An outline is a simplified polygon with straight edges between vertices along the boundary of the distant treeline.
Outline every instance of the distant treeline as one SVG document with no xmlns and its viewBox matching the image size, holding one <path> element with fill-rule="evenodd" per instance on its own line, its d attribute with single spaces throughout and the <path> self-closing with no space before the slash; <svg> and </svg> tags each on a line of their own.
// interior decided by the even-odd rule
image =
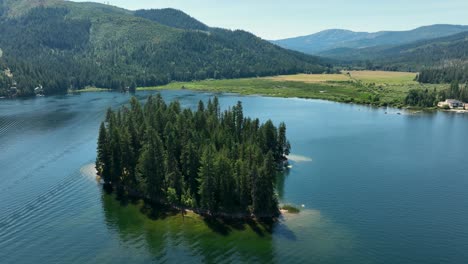
<svg viewBox="0 0 468 264">
<path fill-rule="evenodd" d="M 424 40 L 412 43 L 395 46 L 381 46 L 358 49 L 338 49 L 331 51 L 329 55 L 345 61 L 337 61 L 335 64 L 356 69 L 400 71 L 420 72 L 418 81 L 422 83 L 450 83 L 454 81 L 465 84 L 468 80 L 468 32 L 462 32 L 460 33 L 440 38 Z"/>
<path fill-rule="evenodd" d="M 448 90 L 439 90 L 419 89 L 414 89 L 410 90 L 405 100 L 405 104 L 410 106 L 425 107 L 432 107 L 436 106 L 438 102 L 443 101 L 447 99 L 455 99 L 459 100 L 463 102 L 468 102 L 468 84 L 462 85 L 459 84 L 458 81 L 453 81 L 450 86 Z"/>
<path fill-rule="evenodd" d="M 252 213 L 259 217 L 272 217 L 278 215 L 278 203 L 274 188 L 278 170 L 282 169 L 291 147 L 286 137 L 286 126 L 282 122 L 277 129 L 270 120 L 263 124 L 257 119 L 252 119 L 244 116 L 241 102 L 223 113 L 220 109 L 218 99 L 210 100 L 206 106 L 201 100 L 196 111 L 183 109 L 177 100 L 167 106 L 161 96 L 155 97 L 149 97 L 147 103 L 142 107 L 135 97 L 131 99 L 129 108 L 124 107 L 116 112 L 109 109 L 105 122 L 100 126 L 96 166 L 105 184 L 118 192 L 118 196 L 127 195 L 143 198 L 153 203 L 195 209 L 209 214 L 248 215 Z"/>
<path fill-rule="evenodd" d="M 454 81 L 457 81 L 461 83 L 465 83 L 468 82 L 468 63 L 458 63 L 454 65 L 453 64 L 448 66 L 442 67 L 427 68 L 422 70 L 421 71 L 418 76 L 418 81 L 422 83 L 450 83 Z"/>
</svg>

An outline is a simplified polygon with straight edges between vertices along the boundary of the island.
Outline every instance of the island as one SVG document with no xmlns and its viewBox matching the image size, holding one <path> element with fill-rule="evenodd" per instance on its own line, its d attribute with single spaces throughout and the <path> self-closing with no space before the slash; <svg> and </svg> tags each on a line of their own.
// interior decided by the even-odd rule
<svg viewBox="0 0 468 264">
<path fill-rule="evenodd" d="M 286 125 L 282 122 L 277 128 L 270 119 L 262 124 L 259 119 L 254 119 L 244 116 L 243 107 L 241 102 L 225 111 L 221 111 L 218 97 L 211 98 L 206 105 L 200 100 L 196 111 L 184 109 L 178 101 L 173 101 L 168 105 L 159 94 L 148 98 L 146 104 L 142 105 L 134 96 L 128 106 L 115 111 L 109 108 L 104 122 L 100 126 L 98 139 L 96 168 L 105 188 L 110 191 L 115 191 L 118 197 L 130 197 L 144 200 L 148 204 L 161 205 L 174 209 L 190 210 L 205 216 L 237 218 L 276 218 L 280 212 L 275 187 L 276 176 L 286 165 L 291 146 L 286 136 Z"/>
</svg>

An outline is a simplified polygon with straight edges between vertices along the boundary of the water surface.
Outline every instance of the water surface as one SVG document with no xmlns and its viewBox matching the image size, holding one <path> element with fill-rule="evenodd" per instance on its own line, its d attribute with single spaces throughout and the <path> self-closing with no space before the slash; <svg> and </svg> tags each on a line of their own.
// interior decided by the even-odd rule
<svg viewBox="0 0 468 264">
<path fill-rule="evenodd" d="M 92 174 L 98 128 L 107 108 L 123 105 L 129 100 L 129 95 L 114 93 L 88 93 L 83 95 L 51 97 L 23 100 L 0 100 L 0 263 L 113 263 L 184 262 L 342 263 L 464 263 L 468 258 L 468 140 L 468 115 L 444 113 L 397 115 L 398 109 L 379 109 L 314 100 L 268 98 L 255 96 L 219 95 L 223 108 L 234 105 L 239 99 L 243 102 L 246 115 L 258 117 L 264 121 L 270 117 L 276 124 L 285 120 L 293 149 L 293 168 L 278 182 L 278 192 L 282 202 L 305 206 L 300 215 L 286 217 L 274 226 L 271 234 L 253 226 L 232 226 L 219 231 L 196 218 L 176 216 L 153 220 L 140 212 L 138 207 L 131 204 L 123 206 L 111 196 L 104 194 Z M 185 91 L 166 91 L 161 94 L 167 100 L 179 99 L 183 106 L 195 108 L 199 99 L 207 100 L 214 94 Z M 142 101 L 150 92 L 137 94 Z"/>
</svg>

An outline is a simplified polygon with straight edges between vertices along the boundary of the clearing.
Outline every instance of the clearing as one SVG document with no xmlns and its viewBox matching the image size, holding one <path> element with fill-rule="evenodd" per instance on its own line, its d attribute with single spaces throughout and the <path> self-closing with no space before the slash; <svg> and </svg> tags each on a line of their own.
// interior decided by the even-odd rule
<svg viewBox="0 0 468 264">
<path fill-rule="evenodd" d="M 315 99 L 322 99 L 331 101 L 388 106 L 402 107 L 404 100 L 410 89 L 420 88 L 423 89 L 446 89 L 447 85 L 420 84 L 415 81 L 416 73 L 400 72 L 370 71 L 345 71 L 340 74 L 308 74 L 286 75 L 270 77 L 250 78 L 218 80 L 207 80 L 187 82 L 173 82 L 167 85 L 155 87 L 138 88 L 138 90 L 191 89 L 192 90 L 218 92 L 228 92 L 249 95 L 261 95 L 279 97 L 293 97 Z"/>
</svg>

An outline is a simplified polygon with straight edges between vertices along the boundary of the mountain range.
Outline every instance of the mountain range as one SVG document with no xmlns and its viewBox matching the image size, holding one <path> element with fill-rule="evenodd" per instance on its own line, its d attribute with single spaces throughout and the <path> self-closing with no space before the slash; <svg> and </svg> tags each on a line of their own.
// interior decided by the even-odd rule
<svg viewBox="0 0 468 264">
<path fill-rule="evenodd" d="M 407 31 L 382 31 L 373 33 L 363 32 L 356 32 L 348 30 L 338 29 L 333 29 L 322 31 L 318 33 L 310 35 L 273 41 L 272 42 L 284 48 L 298 51 L 309 54 L 316 54 L 321 55 L 330 53 L 326 51 L 343 48 L 350 49 L 358 49 L 381 46 L 392 46 L 401 45 L 423 40 L 434 39 L 452 35 L 463 32 L 468 31 L 468 26 L 460 25 L 451 25 L 439 24 L 437 25 L 425 26 Z"/>
<path fill-rule="evenodd" d="M 402 71 L 419 72 L 418 81 L 426 83 L 446 83 L 454 81 L 463 82 L 468 82 L 468 26 L 456 25 L 431 25 L 408 31 L 384 31 L 375 33 L 359 32 L 344 30 L 327 30 L 308 36 L 276 41 L 274 43 L 283 47 L 331 59 L 335 66 L 356 69 Z"/>
<path fill-rule="evenodd" d="M 213 78 L 231 78 L 327 71 L 327 62 L 317 57 L 281 48 L 250 33 L 239 30 L 234 31 L 209 27 L 179 10 L 169 9 L 131 11 L 103 4 L 88 2 L 75 2 L 59 0 L 0 0 L 0 47 L 2 54 L 0 61 L 0 97 L 12 92 L 19 96 L 33 95 L 34 87 L 43 86 L 46 94 L 65 92 L 69 89 L 78 89 L 88 86 L 93 86 L 118 90 L 128 87 L 161 85 L 172 81 L 184 81 Z"/>
<path fill-rule="evenodd" d="M 375 70 L 405 71 L 418 72 L 418 81 L 426 83 L 449 83 L 453 81 L 464 82 L 468 82 L 468 30 L 457 34 L 433 39 L 416 41 L 407 44 L 395 45 L 386 45 L 363 48 L 338 48 L 320 53 L 321 56 L 335 59 L 335 65 L 340 65 L 353 68 Z"/>
</svg>

